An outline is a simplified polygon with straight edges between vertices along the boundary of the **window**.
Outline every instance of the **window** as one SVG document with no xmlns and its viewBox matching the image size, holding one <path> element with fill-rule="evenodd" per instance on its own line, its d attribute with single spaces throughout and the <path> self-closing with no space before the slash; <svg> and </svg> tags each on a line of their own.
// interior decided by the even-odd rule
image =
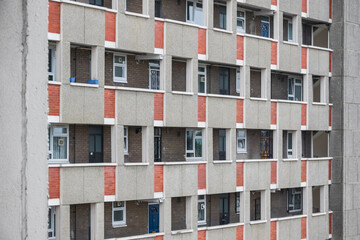
<svg viewBox="0 0 360 240">
<path fill-rule="evenodd" d="M 154 161 L 157 162 L 161 162 L 161 128 L 156 127 L 155 129 L 154 127 Z"/>
<path fill-rule="evenodd" d="M 302 211 L 302 189 L 300 188 L 294 188 L 292 189 L 288 189 L 288 196 L 287 205 L 288 205 L 287 209 L 289 213 L 298 213 Z"/>
<path fill-rule="evenodd" d="M 55 207 L 49 207 L 48 210 L 48 239 L 50 240 L 54 240 L 56 236 L 56 222 Z"/>
<path fill-rule="evenodd" d="M 155 17 L 159 17 L 158 18 L 162 17 L 161 6 L 162 3 L 161 0 L 155 0 Z"/>
<path fill-rule="evenodd" d="M 240 194 L 241 193 L 237 192 L 235 194 L 235 212 L 236 214 L 240 214 Z"/>
<path fill-rule="evenodd" d="M 207 67 L 199 65 L 201 66 L 198 67 L 198 93 L 206 93 L 206 68 Z"/>
<path fill-rule="evenodd" d="M 244 130 L 237 130 L 237 153 L 246 153 L 246 131 Z"/>
<path fill-rule="evenodd" d="M 113 74 L 113 78 L 114 82 L 127 83 L 127 67 L 126 56 L 123 56 L 114 54 Z"/>
<path fill-rule="evenodd" d="M 250 68 L 250 97 L 255 98 L 261 98 L 263 94 L 263 86 L 262 71 L 259 69 Z"/>
<path fill-rule="evenodd" d="M 124 154 L 128 154 L 128 127 L 124 127 Z"/>
<path fill-rule="evenodd" d="M 283 40 L 286 41 L 292 42 L 293 40 L 293 23 L 291 18 L 284 18 L 283 25 Z"/>
<path fill-rule="evenodd" d="M 149 64 L 149 89 L 158 90 L 160 89 L 160 65 L 159 61 L 150 61 Z"/>
<path fill-rule="evenodd" d="M 186 130 L 186 159 L 189 160 L 201 159 L 202 157 L 202 131 L 200 130 Z"/>
<path fill-rule="evenodd" d="M 113 227 L 122 226 L 126 225 L 126 202 L 124 201 L 119 201 L 117 202 L 113 202 L 112 211 L 112 225 Z"/>
<path fill-rule="evenodd" d="M 240 87 L 241 89 L 240 84 L 241 78 L 240 74 L 240 70 L 237 70 L 236 73 L 236 92 L 240 94 Z"/>
<path fill-rule="evenodd" d="M 245 28 L 246 24 L 245 19 L 245 11 L 239 10 L 237 12 L 237 32 L 240 33 L 245 33 Z"/>
<path fill-rule="evenodd" d="M 262 219 L 261 208 L 261 204 L 262 192 L 258 191 L 251 191 L 250 194 L 250 221 L 255 221 L 260 220 Z"/>
<path fill-rule="evenodd" d="M 290 132 L 288 132 L 287 135 L 287 157 L 289 158 L 293 157 L 293 134 Z"/>
<path fill-rule="evenodd" d="M 294 78 L 296 77 L 289 77 L 288 82 L 288 100 L 297 101 L 302 101 L 302 79 Z"/>
<path fill-rule="evenodd" d="M 68 134 L 68 126 L 51 126 L 49 129 L 49 161 L 58 163 L 59 162 L 68 162 L 68 145 L 69 141 Z"/>
<path fill-rule="evenodd" d="M 270 18 L 266 16 L 262 16 L 261 19 L 261 36 L 264 37 L 269 38 L 270 36 Z"/>
<path fill-rule="evenodd" d="M 104 6 L 103 1 L 104 0 L 90 0 L 89 3 L 93 5 L 100 6 Z"/>
<path fill-rule="evenodd" d="M 226 19 L 226 6 L 220 6 L 219 9 L 219 28 L 221 29 L 225 29 L 225 31 L 227 27 L 226 24 L 227 26 Z"/>
<path fill-rule="evenodd" d="M 302 44 L 307 45 L 312 45 L 312 26 L 308 24 L 302 24 L 302 34 L 303 38 L 302 40 Z"/>
<path fill-rule="evenodd" d="M 219 85 L 220 83 L 219 90 L 221 95 L 229 95 L 230 91 L 229 90 L 229 69 L 227 68 L 220 67 L 219 70 Z"/>
<path fill-rule="evenodd" d="M 202 195 L 198 196 L 198 224 L 206 224 L 206 197 L 205 195 Z"/>
<path fill-rule="evenodd" d="M 312 205 L 313 203 L 312 209 L 312 213 L 319 213 L 324 211 L 324 203 L 322 200 L 324 196 L 323 193 L 323 186 L 313 186 L 312 189 Z"/>
<path fill-rule="evenodd" d="M 48 80 L 51 81 L 56 81 L 56 47 L 52 45 L 49 45 L 48 56 Z"/>
<path fill-rule="evenodd" d="M 194 23 L 198 25 L 202 25 L 203 19 L 203 7 L 202 2 L 198 1 L 192 1 L 188 0 L 186 4 L 187 6 L 186 15 L 187 13 L 187 22 Z"/>
<path fill-rule="evenodd" d="M 219 129 L 219 160 L 226 160 L 226 129 Z"/>
</svg>

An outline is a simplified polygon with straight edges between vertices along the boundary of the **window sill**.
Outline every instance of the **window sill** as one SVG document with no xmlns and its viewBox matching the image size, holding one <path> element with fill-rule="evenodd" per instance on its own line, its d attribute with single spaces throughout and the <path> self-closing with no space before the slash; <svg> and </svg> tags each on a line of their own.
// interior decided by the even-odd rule
<svg viewBox="0 0 360 240">
<path fill-rule="evenodd" d="M 122 84 L 127 84 L 128 83 L 127 80 L 115 80 L 114 78 L 113 82 L 115 83 Z"/>
<path fill-rule="evenodd" d="M 162 233 L 150 233 L 148 234 L 140 235 L 128 237 L 116 238 L 116 240 L 129 240 L 142 239 L 146 239 L 153 238 L 157 236 L 163 236 L 166 234 Z"/>
<path fill-rule="evenodd" d="M 193 231 L 193 229 L 184 229 L 186 230 L 181 230 L 171 231 L 172 236 L 173 235 L 180 234 L 192 233 Z"/>
<path fill-rule="evenodd" d="M 67 160 L 48 160 L 49 167 L 54 164 L 69 164 L 69 161 Z"/>
<path fill-rule="evenodd" d="M 126 11 L 125 10 L 125 15 L 136 16 L 134 17 L 139 17 L 147 19 L 151 18 L 150 17 L 149 15 L 142 14 Z"/>
<path fill-rule="evenodd" d="M 214 160 L 213 163 L 216 164 L 230 164 L 234 161 L 230 160 Z"/>
<path fill-rule="evenodd" d="M 127 227 L 127 225 L 126 224 L 122 224 L 114 225 L 113 223 L 112 227 L 115 228 L 120 228 Z"/>
<path fill-rule="evenodd" d="M 163 90 L 154 90 L 150 89 L 136 88 L 123 87 L 115 86 L 104 86 L 105 89 L 110 89 L 119 90 L 130 91 L 141 92 L 158 93 L 165 93 L 165 91 Z"/>
<path fill-rule="evenodd" d="M 98 87 L 100 86 L 97 84 L 93 84 L 79 83 L 70 83 L 71 86 L 82 87 L 99 88 Z"/>
<path fill-rule="evenodd" d="M 313 161 L 324 161 L 331 160 L 334 158 L 330 157 L 321 157 L 317 158 L 303 158 L 300 160 Z"/>
<path fill-rule="evenodd" d="M 307 216 L 305 215 L 298 215 L 294 216 L 284 217 L 276 218 L 272 218 L 271 221 L 283 221 L 297 219 L 302 218 Z"/>
<path fill-rule="evenodd" d="M 300 160 L 296 158 L 284 158 L 283 161 L 286 162 L 294 162 Z"/>
<path fill-rule="evenodd" d="M 199 96 L 215 97 L 219 98 L 223 98 L 236 99 L 244 99 L 244 97 L 236 96 L 229 95 L 213 94 L 202 94 L 200 95 L 199 93 Z"/>
<path fill-rule="evenodd" d="M 237 154 L 247 154 L 247 151 L 237 151 Z"/>
<path fill-rule="evenodd" d="M 285 41 L 283 41 L 283 44 L 291 45 L 295 46 L 299 46 L 299 44 L 295 42 Z"/>
<path fill-rule="evenodd" d="M 248 37 L 258 39 L 269 41 L 271 41 L 278 42 L 278 41 L 269 37 L 268 38 L 266 37 L 259 36 L 251 34 L 246 34 L 245 32 L 245 36 Z"/>
<path fill-rule="evenodd" d="M 328 105 L 326 103 L 318 102 L 312 102 L 312 105 L 324 106 Z"/>
<path fill-rule="evenodd" d="M 115 163 L 68 163 L 64 164 L 54 164 L 47 166 L 50 167 L 62 167 L 66 168 L 77 167 L 100 167 L 113 166 L 117 166 L 117 164 Z"/>
<path fill-rule="evenodd" d="M 250 221 L 250 225 L 262 224 L 267 223 L 267 220 L 258 220 L 254 221 Z"/>
<path fill-rule="evenodd" d="M 236 35 L 241 36 L 245 36 L 245 33 L 239 32 L 237 32 Z"/>
<path fill-rule="evenodd" d="M 322 216 L 326 215 L 326 212 L 321 212 L 319 213 L 312 213 L 312 217 L 315 217 Z"/>
<path fill-rule="evenodd" d="M 186 26 L 198 28 L 207 29 L 207 27 L 205 26 L 199 25 L 192 23 L 188 22 L 184 22 L 171 19 L 157 18 L 155 18 L 156 21 L 160 21 L 172 23 Z"/>
<path fill-rule="evenodd" d="M 229 34 L 233 34 L 233 31 L 226 30 L 218 28 L 213 28 L 214 31 L 225 33 Z"/>
<path fill-rule="evenodd" d="M 84 7 L 96 9 L 100 10 L 104 10 L 110 12 L 117 13 L 117 10 L 111 9 L 104 7 L 93 5 L 85 3 L 77 2 L 69 0 L 63 0 L 60 2 L 64 2 L 64 3 L 76 5 Z"/>
<path fill-rule="evenodd" d="M 208 162 L 204 161 L 199 161 L 193 160 L 195 161 L 190 161 L 174 162 L 155 162 L 154 165 L 194 165 L 205 164 Z"/>
<path fill-rule="evenodd" d="M 200 229 L 198 229 L 198 231 L 201 230 L 199 231 L 204 230 L 215 230 L 220 229 L 231 228 L 244 225 L 244 223 L 229 223 L 231 224 L 221 225 L 213 226 L 203 227 Z"/>
<path fill-rule="evenodd" d="M 177 91 L 172 91 L 172 94 L 179 95 L 187 95 L 191 96 L 195 94 L 193 92 L 189 92 Z"/>
<path fill-rule="evenodd" d="M 51 85 L 60 85 L 63 83 L 56 81 L 48 81 L 48 84 Z"/>
<path fill-rule="evenodd" d="M 250 97 L 250 100 L 255 101 L 265 101 L 265 102 L 269 100 L 265 98 L 262 98 Z"/>
<path fill-rule="evenodd" d="M 150 164 L 148 163 L 144 163 L 140 162 L 138 163 L 124 163 L 125 166 L 147 166 Z"/>
<path fill-rule="evenodd" d="M 318 46 L 306 45 L 302 44 L 301 46 L 307 48 L 318 50 L 326 51 L 331 52 L 333 52 L 333 50 L 329 48 L 317 47 Z"/>
<path fill-rule="evenodd" d="M 277 159 L 248 159 L 244 160 L 237 160 L 237 162 L 239 161 L 240 163 L 241 161 L 246 163 L 257 162 L 276 162 L 279 160 Z"/>
<path fill-rule="evenodd" d="M 271 99 L 272 102 L 286 103 L 295 104 L 307 104 L 307 102 L 301 101 L 286 100 L 276 99 Z"/>
</svg>

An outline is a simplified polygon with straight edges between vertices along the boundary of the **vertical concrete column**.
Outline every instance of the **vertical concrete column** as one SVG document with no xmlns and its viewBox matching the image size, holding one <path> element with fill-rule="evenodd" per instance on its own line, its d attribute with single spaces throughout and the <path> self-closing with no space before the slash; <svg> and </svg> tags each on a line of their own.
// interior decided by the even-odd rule
<svg viewBox="0 0 360 240">
<path fill-rule="evenodd" d="M 212 163 L 214 159 L 212 158 L 214 158 L 213 153 L 213 128 L 207 128 L 207 157 L 208 163 Z"/>
<path fill-rule="evenodd" d="M 171 202 L 171 198 L 165 198 L 163 205 L 163 230 L 166 236 L 167 235 L 171 235 L 172 220 L 171 215 L 171 207 L 172 209 Z"/>
<path fill-rule="evenodd" d="M 283 159 L 283 151 L 280 151 L 284 148 L 282 148 L 283 144 L 283 130 L 277 129 L 278 130 L 274 130 L 273 135 L 273 159 Z"/>
<path fill-rule="evenodd" d="M 300 52 L 301 52 L 302 36 L 302 19 L 300 15 L 297 15 L 292 18 L 294 18 L 293 23 L 293 34 L 294 34 L 293 38 L 295 42 L 299 43 Z"/>
<path fill-rule="evenodd" d="M 274 39 L 276 40 L 280 40 L 280 37 L 282 37 L 282 35 L 280 35 L 280 32 L 283 26 L 282 22 L 283 18 L 282 12 L 278 11 L 277 11 L 275 12 L 274 13 L 273 19 L 274 23 L 273 25 L 274 29 Z"/>
<path fill-rule="evenodd" d="M 70 205 L 61 205 L 56 207 L 56 239 L 59 240 L 70 240 Z"/>
<path fill-rule="evenodd" d="M 329 77 L 324 77 L 321 82 L 321 88 L 320 86 L 321 92 L 321 102 L 328 103 L 329 103 Z"/>
<path fill-rule="evenodd" d="M 194 59 L 188 59 L 186 63 L 186 91 L 188 92 L 192 92 L 197 93 L 198 91 L 198 80 L 197 76 L 198 72 L 198 61 L 197 61 Z"/>
<path fill-rule="evenodd" d="M 244 211 L 243 212 L 244 219 L 244 223 L 249 223 L 250 221 L 250 205 L 251 207 L 250 200 L 250 193 L 251 195 L 250 191 L 244 191 L 243 194 Z"/>
<path fill-rule="evenodd" d="M 261 216 L 263 220 L 268 220 L 266 221 L 270 222 L 271 202 L 271 194 L 270 190 L 265 190 L 261 192 Z"/>
<path fill-rule="evenodd" d="M 117 124 L 114 127 L 115 136 L 114 136 L 116 140 L 115 153 L 114 153 L 116 156 L 116 161 L 118 165 L 124 165 L 124 139 L 123 141 L 124 135 L 124 126 Z"/>
<path fill-rule="evenodd" d="M 226 130 L 226 160 L 229 160 L 236 161 L 236 130 L 235 128 L 231 128 Z"/>
<path fill-rule="evenodd" d="M 151 16 L 149 17 L 152 18 L 153 18 L 155 14 L 155 0 L 144 0 L 147 1 L 147 15 Z"/>
<path fill-rule="evenodd" d="M 244 97 L 246 98 L 250 98 L 250 94 L 251 90 L 250 86 L 251 81 L 250 70 L 250 66 L 246 65 L 243 67 L 244 75 L 244 85 L 243 83 L 244 87 Z"/>
<path fill-rule="evenodd" d="M 270 100 L 271 98 L 271 70 L 268 68 L 261 70 L 261 98 L 264 98 Z"/>
<path fill-rule="evenodd" d="M 236 32 L 236 19 L 237 3 L 236 1 L 228 0 L 227 0 L 226 5 L 227 17 L 226 22 L 227 20 L 227 30 L 234 32 Z"/>
<path fill-rule="evenodd" d="M 125 11 L 126 0 L 115 0 L 113 1 L 117 1 L 117 7 L 118 13 L 124 13 Z"/>
<path fill-rule="evenodd" d="M 165 208 L 165 205 L 163 201 L 163 199 L 160 200 L 159 209 L 159 232 L 164 232 L 165 220 L 164 222 L 165 210 L 166 212 Z"/>
<path fill-rule="evenodd" d="M 70 50 L 71 50 L 70 46 L 70 42 L 62 41 L 61 42 L 57 44 L 57 70 L 57 79 L 63 83 L 61 84 L 70 84 L 71 70 L 71 57 Z"/>
<path fill-rule="evenodd" d="M 208 29 L 212 29 L 214 25 L 213 19 L 214 17 L 214 0 L 207 0 L 207 10 L 206 8 L 207 14 L 207 19 Z"/>
<path fill-rule="evenodd" d="M 302 155 L 302 140 L 301 142 L 302 133 L 299 129 L 298 131 L 295 131 L 295 135 L 293 137 L 294 141 L 293 142 L 293 151 L 295 151 L 295 153 L 293 153 L 294 157 L 300 159 L 301 159 Z"/>
<path fill-rule="evenodd" d="M 151 164 L 155 163 L 154 162 L 154 127 L 152 126 L 144 126 L 146 127 L 142 127 L 142 156 L 143 162 L 148 162 Z"/>
<path fill-rule="evenodd" d="M 99 82 L 99 86 L 104 86 L 104 81 L 105 77 L 104 76 L 105 56 L 105 48 L 103 47 L 97 46 L 93 46 L 91 52 L 91 79 L 94 80 L 98 80 Z"/>
<path fill-rule="evenodd" d="M 171 92 L 172 90 L 172 56 L 168 55 L 164 55 L 160 65 L 160 89 L 162 89 L 166 91 L 167 92 Z"/>
<path fill-rule="evenodd" d="M 312 197 L 311 199 L 312 192 L 308 190 L 311 190 L 311 187 L 307 187 L 309 186 L 303 188 L 303 214 L 306 215 L 307 215 L 312 212 Z M 310 212 L 309 210 L 310 208 Z"/>
<path fill-rule="evenodd" d="M 197 195 L 193 196 L 186 197 L 186 228 L 188 229 L 192 229 L 197 230 Z"/>
<path fill-rule="evenodd" d="M 209 4 L 209 0 L 203 0 L 203 24 L 204 26 L 208 26 L 208 12 Z"/>
<path fill-rule="evenodd" d="M 303 78 L 303 101 L 310 103 L 308 104 L 312 103 L 313 96 L 312 79 L 312 75 L 310 74 L 305 74 Z"/>
<path fill-rule="evenodd" d="M 104 238 L 104 204 L 103 202 L 101 203 L 97 203 L 91 204 L 91 240 L 103 240 Z"/>
</svg>

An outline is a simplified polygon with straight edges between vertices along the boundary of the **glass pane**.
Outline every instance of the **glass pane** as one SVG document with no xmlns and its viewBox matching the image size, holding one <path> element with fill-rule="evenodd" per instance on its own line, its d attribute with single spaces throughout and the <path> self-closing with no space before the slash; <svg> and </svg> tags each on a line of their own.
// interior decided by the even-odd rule
<svg viewBox="0 0 360 240">
<path fill-rule="evenodd" d="M 288 149 L 292 149 L 292 133 L 289 133 L 288 136 Z"/>
<path fill-rule="evenodd" d="M 94 135 L 90 135 L 89 138 L 89 150 L 90 152 L 94 152 L 95 149 L 94 148 L 95 142 L 94 144 L 95 140 L 95 136 Z"/>
<path fill-rule="evenodd" d="M 118 77 L 123 78 L 124 76 L 124 68 L 123 67 L 115 66 L 115 77 Z"/>
<path fill-rule="evenodd" d="M 53 75 L 50 75 L 49 73 L 48 77 L 48 81 L 53 81 L 54 79 Z"/>
<path fill-rule="evenodd" d="M 124 202 L 122 201 L 117 201 L 119 202 L 114 202 L 114 207 L 118 208 L 119 207 L 124 207 Z"/>
<path fill-rule="evenodd" d="M 51 229 L 51 224 L 52 226 L 51 219 L 51 208 L 49 208 L 48 211 L 48 229 Z"/>
<path fill-rule="evenodd" d="M 301 203 L 301 194 L 296 194 L 295 196 L 295 200 L 294 207 L 295 209 L 300 210 L 302 208 Z"/>
<path fill-rule="evenodd" d="M 187 131 L 187 148 L 185 149 L 190 150 L 194 150 L 193 147 L 193 131 Z"/>
<path fill-rule="evenodd" d="M 293 40 L 293 27 L 292 23 L 289 23 L 288 28 L 288 40 Z"/>
<path fill-rule="evenodd" d="M 100 135 L 96 135 L 96 144 L 95 149 L 96 147 L 95 151 L 99 153 L 100 152 L 102 152 L 102 137 Z"/>
<path fill-rule="evenodd" d="M 159 88 L 160 71 L 151 69 L 150 72 L 150 78 L 151 84 L 150 82 L 151 88 L 151 89 L 158 90 Z"/>
<path fill-rule="evenodd" d="M 124 136 L 127 136 L 127 128 L 124 128 Z"/>
<path fill-rule="evenodd" d="M 239 139 L 238 142 L 238 149 L 240 150 L 244 150 L 245 148 L 245 140 L 243 139 Z"/>
<path fill-rule="evenodd" d="M 201 75 L 198 75 L 198 89 L 199 87 L 198 92 L 201 93 L 205 93 L 205 76 Z"/>
<path fill-rule="evenodd" d="M 288 94 L 291 95 L 293 94 L 293 87 L 294 83 L 293 78 L 290 78 L 288 82 Z"/>
<path fill-rule="evenodd" d="M 239 130 L 237 132 L 237 136 L 240 138 L 244 138 L 245 136 L 245 131 Z"/>
<path fill-rule="evenodd" d="M 191 1 L 187 2 L 187 19 L 188 21 L 192 21 L 194 20 L 193 11 L 193 2 L 189 2 Z"/>
<path fill-rule="evenodd" d="M 128 150 L 127 149 L 127 142 L 125 137 L 124 139 L 124 151 Z"/>
<path fill-rule="evenodd" d="M 53 137 L 53 158 L 56 159 L 67 159 L 67 137 Z"/>
<path fill-rule="evenodd" d="M 195 130 L 195 135 L 198 136 L 202 136 L 202 131 L 197 130 L 196 132 Z"/>
<path fill-rule="evenodd" d="M 195 157 L 202 157 L 202 139 L 195 139 Z"/>
<path fill-rule="evenodd" d="M 114 59 L 115 64 L 116 63 L 125 64 L 125 57 L 121 56 L 115 56 Z"/>
<path fill-rule="evenodd" d="M 198 200 L 203 200 L 204 199 L 204 195 L 199 195 L 198 198 Z"/>
<path fill-rule="evenodd" d="M 204 212 L 205 214 L 205 204 L 201 202 L 202 203 L 198 203 L 198 221 L 204 221 L 205 219 Z"/>
<path fill-rule="evenodd" d="M 295 101 L 301 101 L 302 99 L 302 87 L 300 86 L 295 86 Z"/>
<path fill-rule="evenodd" d="M 194 20 L 195 24 L 202 25 L 203 14 L 202 13 L 202 5 L 201 3 L 197 3 L 196 5 L 197 7 L 195 9 L 195 18 Z"/>
<path fill-rule="evenodd" d="M 114 212 L 114 221 L 121 221 L 125 220 L 123 218 L 123 210 L 117 210 L 115 211 Z"/>
<path fill-rule="evenodd" d="M 205 72 L 205 68 L 203 67 L 198 67 L 198 72 L 201 73 L 199 72 L 204 73 Z"/>
<path fill-rule="evenodd" d="M 49 49 L 48 54 L 48 72 L 52 72 L 52 49 Z"/>
<path fill-rule="evenodd" d="M 53 129 L 53 133 L 54 135 L 61 134 L 66 134 L 67 132 L 67 128 L 59 127 L 54 127 Z"/>
<path fill-rule="evenodd" d="M 187 152 L 186 157 L 190 157 L 188 158 L 194 157 L 194 153 L 188 153 Z"/>
</svg>

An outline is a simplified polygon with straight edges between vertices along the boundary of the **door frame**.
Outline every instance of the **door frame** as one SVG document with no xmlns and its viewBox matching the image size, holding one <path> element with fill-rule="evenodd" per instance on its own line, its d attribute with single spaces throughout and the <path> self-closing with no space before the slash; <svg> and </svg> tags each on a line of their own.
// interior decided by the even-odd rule
<svg viewBox="0 0 360 240">
<path fill-rule="evenodd" d="M 159 222 L 159 233 L 160 231 L 160 203 L 152 203 L 154 202 L 150 203 L 149 201 L 148 206 L 148 212 L 147 210 L 148 214 L 148 233 L 150 233 L 150 205 L 158 205 L 158 208 L 159 212 L 158 210 Z"/>
</svg>

